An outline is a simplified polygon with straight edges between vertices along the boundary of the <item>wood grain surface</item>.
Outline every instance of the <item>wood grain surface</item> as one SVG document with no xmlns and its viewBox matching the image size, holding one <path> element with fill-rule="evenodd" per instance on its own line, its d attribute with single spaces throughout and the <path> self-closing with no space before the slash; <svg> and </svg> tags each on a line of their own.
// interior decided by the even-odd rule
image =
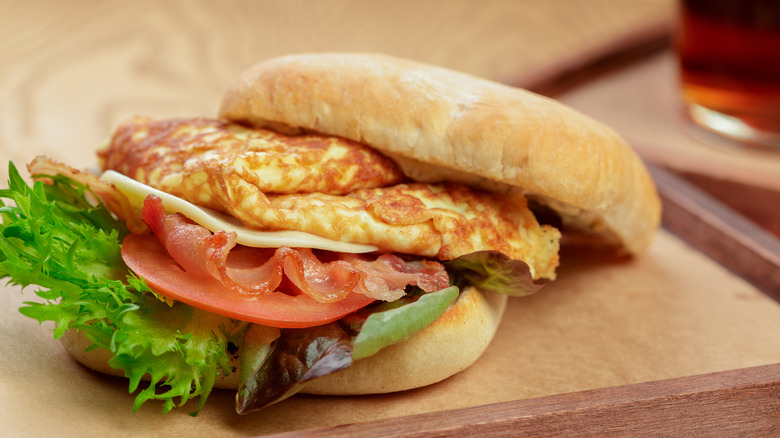
<svg viewBox="0 0 780 438">
<path fill-rule="evenodd" d="M 626 434 L 636 436 L 651 429 L 672 436 L 730 433 L 755 437 L 778 430 L 778 307 L 740 277 L 744 276 L 766 290 L 776 287 L 776 252 L 769 251 L 737 220 L 718 225 L 723 213 L 662 176 L 660 181 L 672 202 L 666 222 L 701 230 L 689 247 L 665 231 L 647 257 L 631 261 L 576 257 L 546 294 L 512 304 L 517 319 L 504 321 L 504 333 L 476 366 L 434 388 L 384 396 L 324 400 L 313 397 L 295 397 L 256 416 L 237 417 L 231 410 L 232 394 L 216 393 L 197 420 L 179 411 L 162 418 L 154 405 L 130 414 L 126 382 L 92 374 L 69 360 L 44 329 L 17 313 L 21 294 L 0 296 L 0 303 L 7 304 L 0 319 L 0 420 L 6 432 L 28 435 L 78 434 L 88 422 L 94 434 L 116 435 L 118 430 L 141 435 L 212 436 L 218 433 L 235 436 L 327 426 L 300 436 L 387 434 L 427 435 L 472 434 Z M 658 35 L 672 22 L 674 0 L 549 0 L 249 1 L 0 0 L 0 182 L 6 179 L 5 163 L 11 159 L 20 166 L 42 153 L 77 167 L 94 167 L 95 153 L 116 123 L 135 114 L 163 117 L 215 115 L 223 91 L 235 75 L 259 60 L 286 53 L 316 51 L 378 51 L 445 66 L 513 84 L 531 84 L 591 65 L 593 61 Z M 670 112 L 674 91 L 673 70 L 668 53 L 596 79 L 561 96 L 569 104 L 616 127 L 651 160 L 682 171 L 705 172 L 709 151 L 691 142 Z M 733 158 L 721 175 L 769 188 L 775 169 L 766 159 Z M 709 260 L 696 249 L 709 239 L 725 239 L 732 252 L 725 255 L 735 275 Z M 378 422 L 349 425 L 363 409 L 370 410 Z M 506 370 L 512 381 L 495 380 L 496 369 Z M 428 413 L 432 406 L 453 406 L 463 409 Z M 480 407 L 485 392 L 498 399 Z M 708 228 L 701 228 L 700 218 L 707 218 Z"/>
<path fill-rule="evenodd" d="M 237 74 L 262 59 L 288 53 L 314 51 L 376 51 L 437 64 L 500 80 L 512 80 L 576 65 L 591 53 L 598 53 L 640 30 L 669 21 L 671 0 L 500 0 L 488 1 L 458 0 L 443 2 L 433 0 L 366 1 L 344 0 L 238 1 L 74 0 L 65 2 L 53 0 L 0 0 L 0 159 L 26 163 L 36 154 L 47 154 L 81 168 L 95 165 L 95 152 L 118 122 L 136 114 L 163 117 L 215 115 L 223 91 Z M 0 169 L 0 180 L 6 181 L 5 163 Z"/>
<path fill-rule="evenodd" d="M 728 371 L 632 385 L 551 396 L 539 399 L 515 401 L 455 410 L 445 413 L 430 413 L 406 417 L 402 422 L 391 420 L 352 424 L 335 427 L 268 435 L 267 438 L 315 438 L 335 436 L 346 437 L 431 437 L 454 436 L 507 437 L 529 436 L 626 437 L 663 436 L 676 437 L 733 436 L 768 437 L 775 436 L 780 426 L 780 399 L 776 396 L 780 389 L 780 363 L 736 371 Z"/>
</svg>

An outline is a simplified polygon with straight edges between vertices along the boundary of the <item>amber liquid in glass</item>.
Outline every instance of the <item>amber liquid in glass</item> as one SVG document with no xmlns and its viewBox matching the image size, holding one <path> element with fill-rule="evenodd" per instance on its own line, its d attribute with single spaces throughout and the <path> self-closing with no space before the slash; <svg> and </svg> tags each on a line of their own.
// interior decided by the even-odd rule
<svg viewBox="0 0 780 438">
<path fill-rule="evenodd" d="M 677 40 L 680 64 L 683 98 L 686 103 L 717 113 L 744 125 L 745 129 L 763 132 L 770 141 L 780 141 L 780 0 L 681 0 L 680 31 Z"/>
</svg>

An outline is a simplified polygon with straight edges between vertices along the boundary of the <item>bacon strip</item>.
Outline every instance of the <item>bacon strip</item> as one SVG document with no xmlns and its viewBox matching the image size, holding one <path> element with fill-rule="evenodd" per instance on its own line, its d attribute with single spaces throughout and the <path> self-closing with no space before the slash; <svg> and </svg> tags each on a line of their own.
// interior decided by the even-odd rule
<svg viewBox="0 0 780 438">
<path fill-rule="evenodd" d="M 330 260 L 322 262 L 311 249 L 282 247 L 275 249 L 250 248 L 236 245 L 236 234 L 222 231 L 213 234 L 205 228 L 190 221 L 181 214 L 165 215 L 161 199 L 150 194 L 144 202 L 142 217 L 169 255 L 188 273 L 210 276 L 219 279 L 225 287 L 239 294 L 259 294 L 277 291 L 281 287 L 288 293 L 305 293 L 320 302 L 336 302 L 355 292 L 380 300 L 390 301 L 403 297 L 406 285 L 416 285 L 429 293 L 449 286 L 449 277 L 442 264 L 430 261 L 408 262 L 392 254 L 374 256 L 334 253 L 323 254 Z"/>
</svg>

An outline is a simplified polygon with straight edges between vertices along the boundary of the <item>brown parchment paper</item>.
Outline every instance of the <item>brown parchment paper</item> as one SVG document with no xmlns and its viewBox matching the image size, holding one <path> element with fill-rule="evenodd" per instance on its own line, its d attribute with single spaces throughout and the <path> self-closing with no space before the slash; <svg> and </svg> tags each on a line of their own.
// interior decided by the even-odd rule
<svg viewBox="0 0 780 438">
<path fill-rule="evenodd" d="M 618 259 L 607 255 L 578 250 L 564 250 L 559 279 L 532 297 L 512 299 L 499 332 L 484 356 L 471 368 L 443 382 L 425 388 L 396 394 L 358 397 L 297 396 L 257 413 L 241 417 L 234 413 L 232 392 L 216 390 L 199 416 L 190 418 L 194 403 L 162 417 L 159 403 L 147 403 L 138 413 L 131 413 L 133 396 L 127 393 L 126 381 L 93 373 L 71 360 L 51 336 L 50 329 L 22 316 L 17 310 L 22 301 L 33 299 L 32 289 L 22 295 L 18 288 L 8 287 L 0 293 L 0 436 L 244 436 L 305 429 L 436 411 L 642 382 L 780 362 L 780 306 L 740 279 L 664 231 L 647 253 L 637 259 Z"/>
</svg>

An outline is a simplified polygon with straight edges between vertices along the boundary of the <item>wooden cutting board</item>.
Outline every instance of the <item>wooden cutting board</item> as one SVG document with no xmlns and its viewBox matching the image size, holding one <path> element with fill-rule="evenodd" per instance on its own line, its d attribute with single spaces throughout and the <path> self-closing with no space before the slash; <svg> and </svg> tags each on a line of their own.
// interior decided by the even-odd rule
<svg viewBox="0 0 780 438">
<path fill-rule="evenodd" d="M 698 394 L 729 393 L 754 414 L 736 420 L 759 418 L 771 397 L 746 397 L 742 389 L 778 385 L 770 376 L 780 361 L 780 307 L 740 271 L 731 271 L 709 258 L 698 244 L 687 243 L 664 230 L 646 255 L 632 260 L 566 250 L 559 280 L 529 299 L 513 300 L 495 342 L 475 366 L 441 384 L 414 391 L 381 396 L 330 398 L 306 396 L 292 398 L 258 414 L 240 417 L 232 410 L 232 393 L 217 391 L 199 417 L 189 417 L 190 405 L 163 417 L 152 402 L 133 415 L 125 381 L 91 373 L 68 358 L 45 328 L 19 314 L 16 308 L 33 293 L 4 286 L 0 299 L 0 419 L 4 433 L 15 435 L 98 435 L 242 436 L 330 427 L 320 433 L 352 432 L 357 436 L 379 422 L 440 431 L 456 425 L 509 434 L 520 419 L 568 418 L 566 412 L 584 412 L 608 426 L 619 427 L 626 410 L 602 418 L 603 408 L 633 406 L 632 425 L 642 425 L 663 409 L 699 413 Z M 94 153 L 117 122 L 138 113 L 157 117 L 214 115 L 222 92 L 235 75 L 256 61 L 279 54 L 307 51 L 378 51 L 442 65 L 510 83 L 538 83 L 632 46 L 657 39 L 672 18 L 672 0 L 428 1 L 210 1 L 132 2 L 85 0 L 4 2 L 0 30 L 0 158 L 23 164 L 41 153 L 79 167 L 94 167 Z M 713 410 L 684 424 L 666 423 L 669 432 L 680 426 L 721 424 L 727 416 Z M 720 242 L 724 234 L 716 229 L 707 238 Z M 427 412 L 427 421 L 411 421 L 412 415 Z M 640 396 L 659 402 L 654 405 L 638 403 Z M 546 397 L 568 397 L 564 402 L 552 402 Z M 770 267 L 772 258 L 757 259 Z M 739 243 L 742 233 L 730 234 Z"/>
</svg>

